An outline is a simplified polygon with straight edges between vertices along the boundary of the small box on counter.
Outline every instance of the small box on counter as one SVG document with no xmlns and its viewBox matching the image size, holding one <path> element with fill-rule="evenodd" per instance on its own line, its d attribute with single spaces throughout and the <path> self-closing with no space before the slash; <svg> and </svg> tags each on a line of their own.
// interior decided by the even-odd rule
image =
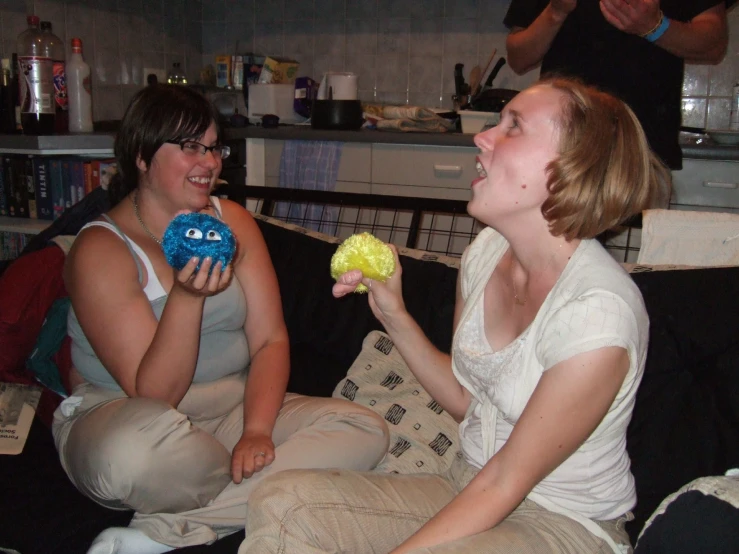
<svg viewBox="0 0 739 554">
<path fill-rule="evenodd" d="M 243 79 L 244 86 L 248 87 L 250 85 L 258 82 L 263 66 L 265 62 L 266 56 L 252 53 L 243 54 L 243 60 L 244 72 Z"/>
<path fill-rule="evenodd" d="M 244 56 L 240 55 L 232 55 L 231 74 L 231 82 L 233 86 L 236 90 L 243 90 L 244 84 Z"/>
<path fill-rule="evenodd" d="M 231 64 L 232 60 L 230 55 L 221 55 L 216 57 L 216 68 L 215 66 L 216 74 L 216 86 L 221 87 L 226 87 L 232 84 L 231 81 Z"/>
<path fill-rule="evenodd" d="M 261 84 L 294 84 L 299 66 L 299 62 L 288 58 L 267 56 L 264 62 L 258 81 Z"/>
</svg>

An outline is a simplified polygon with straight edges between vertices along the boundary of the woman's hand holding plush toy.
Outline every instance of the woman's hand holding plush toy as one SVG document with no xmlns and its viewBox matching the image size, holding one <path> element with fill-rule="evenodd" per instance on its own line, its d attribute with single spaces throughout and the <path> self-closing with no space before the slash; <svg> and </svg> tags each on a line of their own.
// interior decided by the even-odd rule
<svg viewBox="0 0 739 554">
<path fill-rule="evenodd" d="M 215 295 L 221 292 L 227 288 L 233 275 L 231 263 L 223 270 L 222 261 L 217 261 L 214 266 L 212 258 L 206 257 L 201 264 L 199 258 L 193 256 L 181 270 L 175 270 L 175 278 L 172 293 L 177 289 L 197 297 L 206 297 Z"/>
<path fill-rule="evenodd" d="M 394 262 L 394 272 L 384 281 L 366 277 L 360 269 L 354 269 L 340 275 L 332 289 L 334 297 L 339 298 L 356 291 L 357 287 L 361 284 L 367 288 L 369 297 L 369 305 L 373 313 L 386 329 L 399 314 L 405 314 L 406 310 L 402 294 L 402 271 L 396 247 L 392 245 L 384 245 L 391 251 Z"/>
</svg>

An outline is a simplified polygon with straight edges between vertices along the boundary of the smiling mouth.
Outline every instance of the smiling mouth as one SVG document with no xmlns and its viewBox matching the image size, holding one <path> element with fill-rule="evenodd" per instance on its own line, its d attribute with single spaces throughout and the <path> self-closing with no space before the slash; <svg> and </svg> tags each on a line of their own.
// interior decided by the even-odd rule
<svg viewBox="0 0 739 554">
<path fill-rule="evenodd" d="M 204 186 L 208 186 L 211 182 L 211 178 L 209 177 L 190 177 L 188 180 L 193 183 L 199 185 Z"/>
<path fill-rule="evenodd" d="M 480 161 L 479 162 L 479 158 L 476 162 L 476 169 L 480 178 L 487 178 L 487 173 Z"/>
</svg>

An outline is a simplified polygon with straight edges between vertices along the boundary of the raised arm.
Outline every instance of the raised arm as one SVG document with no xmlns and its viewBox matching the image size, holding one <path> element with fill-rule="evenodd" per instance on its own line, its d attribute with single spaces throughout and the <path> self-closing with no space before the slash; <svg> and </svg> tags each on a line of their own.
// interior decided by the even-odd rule
<svg viewBox="0 0 739 554">
<path fill-rule="evenodd" d="M 234 265 L 234 273 L 244 292 L 247 308 L 245 330 L 251 357 L 251 364 L 244 397 L 244 427 L 242 437 L 234 449 L 232 460 L 232 472 L 235 483 L 274 461 L 274 445 L 271 438 L 276 419 L 283 402 L 289 376 L 289 339 L 284 319 L 278 283 L 268 250 L 260 230 L 252 216 L 242 207 L 230 201 L 222 200 L 223 217 L 237 237 L 239 249 Z"/>
<path fill-rule="evenodd" d="M 485 531 L 495 526 L 514 510 L 539 482 L 563 462 L 592 434 L 608 411 L 625 379 L 629 366 L 629 358 L 625 349 L 618 347 L 605 347 L 575 356 L 554 366 L 544 373 L 506 444 L 494 455 L 463 491 L 415 534 L 392 553 L 401 554 L 418 548 L 448 542 Z"/>
<path fill-rule="evenodd" d="M 461 385 L 452 372 L 450 355 L 442 352 L 435 347 L 426 336 L 423 331 L 406 309 L 402 296 L 402 270 L 396 248 L 390 245 L 395 257 L 396 265 L 395 273 L 384 283 L 372 280 L 369 295 L 369 304 L 374 314 L 382 324 L 411 371 L 431 397 L 437 402 L 454 418 L 459 422 L 463 419 L 471 400 L 470 393 Z M 343 275 L 333 289 L 334 296 L 339 297 L 352 292 L 360 282 L 370 286 L 370 280 L 363 277 L 359 270 L 354 270 Z M 456 331 L 463 303 L 461 299 L 460 286 L 458 281 L 453 327 Z"/>
<path fill-rule="evenodd" d="M 685 60 L 689 63 L 718 64 L 724 59 L 728 44 L 728 34 L 725 4 L 721 2 L 694 17 L 688 22 L 671 20 L 669 26 L 662 36 L 655 41 L 656 45 Z M 660 9 L 659 0 L 600 0 L 600 8 L 606 20 L 620 30 L 630 34 L 643 35 L 653 29 L 660 21 Z"/>
<path fill-rule="evenodd" d="M 131 253 L 123 241 L 107 229 L 93 227 L 83 232 L 76 240 L 65 265 L 64 280 L 81 327 L 99 360 L 129 397 L 141 396 L 163 400 L 176 408 L 191 384 L 197 361 L 202 313 L 205 297 L 223 289 L 230 275 L 229 269 L 220 278 L 218 272 L 207 278 L 209 263 L 203 263 L 201 270 L 193 280 L 189 280 L 196 264 L 191 262 L 178 274 L 158 323 L 139 281 L 137 269 Z"/>
<path fill-rule="evenodd" d="M 507 37 L 506 43 L 508 63 L 516 74 L 521 75 L 537 67 L 543 59 L 570 12 L 576 7 L 577 0 L 552 0 L 533 22 L 527 28 L 514 27 Z"/>
</svg>

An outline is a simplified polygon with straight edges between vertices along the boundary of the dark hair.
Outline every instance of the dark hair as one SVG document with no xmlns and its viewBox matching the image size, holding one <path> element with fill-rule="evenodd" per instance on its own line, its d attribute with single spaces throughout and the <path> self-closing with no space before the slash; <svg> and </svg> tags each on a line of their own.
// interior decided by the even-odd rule
<svg viewBox="0 0 739 554">
<path fill-rule="evenodd" d="M 138 186 L 139 172 L 136 161 L 140 158 L 148 168 L 156 152 L 165 142 L 201 137 L 214 122 L 216 125 L 219 141 L 221 137 L 221 130 L 218 123 L 218 114 L 211 102 L 194 89 L 179 85 L 163 85 L 147 86 L 135 95 L 127 108 L 115 139 L 114 150 L 117 163 L 117 172 L 109 186 L 110 207 L 113 207 Z"/>
</svg>

